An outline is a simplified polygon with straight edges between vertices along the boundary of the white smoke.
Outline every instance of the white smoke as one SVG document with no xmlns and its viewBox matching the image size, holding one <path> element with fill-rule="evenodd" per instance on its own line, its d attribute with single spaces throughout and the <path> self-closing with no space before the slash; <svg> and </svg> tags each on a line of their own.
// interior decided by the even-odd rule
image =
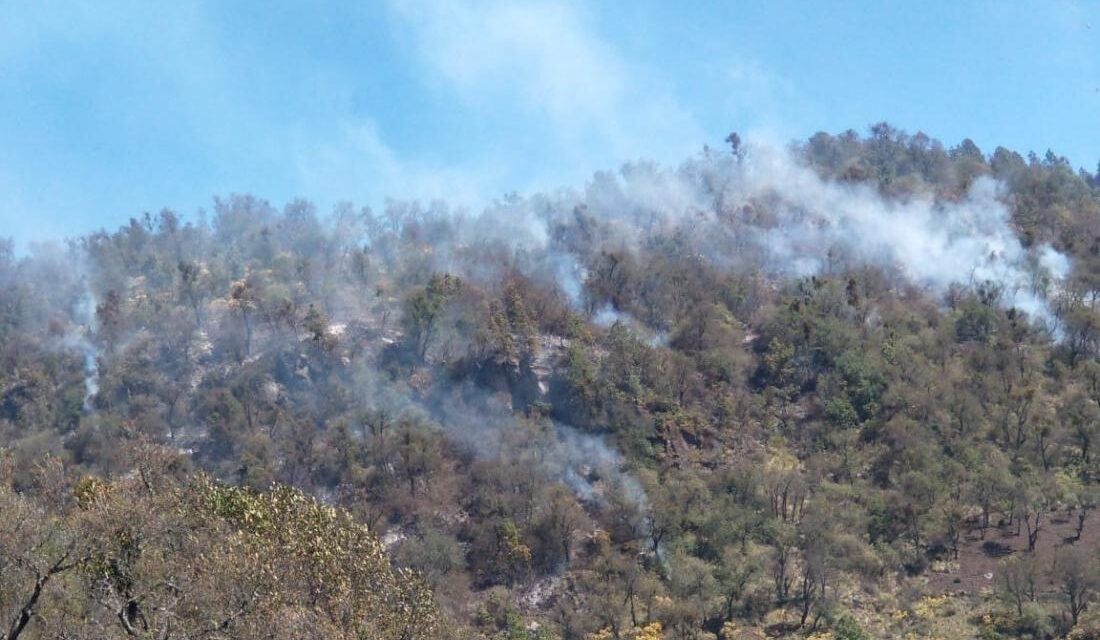
<svg viewBox="0 0 1100 640">
<path fill-rule="evenodd" d="M 822 272 L 830 250 L 842 249 L 859 261 L 898 268 L 908 280 L 941 294 L 954 283 L 969 284 L 992 282 L 1004 289 L 1004 304 L 1024 310 L 1034 318 L 1049 321 L 1052 316 L 1043 291 L 1035 290 L 1035 258 L 1021 243 L 1011 224 L 1010 212 L 1001 200 L 1001 185 L 989 178 L 978 178 L 958 202 L 937 202 L 927 197 L 888 201 L 868 185 L 827 181 L 808 168 L 794 161 L 789 154 L 767 147 L 753 147 L 750 163 L 735 166 L 735 179 L 727 183 L 727 201 L 746 203 L 770 197 L 775 218 L 769 228 L 755 228 L 754 240 L 768 251 L 773 265 L 797 275 Z M 1047 245 L 1037 249 L 1037 264 L 1058 280 L 1068 272 L 1068 258 Z"/>
<path fill-rule="evenodd" d="M 571 256 L 559 253 L 555 253 L 551 255 L 554 266 L 555 276 L 560 287 L 575 310 L 583 309 L 583 282 L 587 276 L 586 271 L 578 265 L 575 259 Z"/>
<path fill-rule="evenodd" d="M 83 360 L 85 391 L 83 401 L 83 408 L 87 411 L 92 411 L 92 400 L 99 390 L 99 374 L 98 359 L 101 353 L 100 349 L 92 341 L 96 320 L 95 316 L 96 302 L 94 295 L 89 288 L 85 287 L 84 293 L 75 304 L 73 310 L 73 317 L 78 326 L 65 335 L 66 346 L 77 350 L 82 354 Z"/>
<path fill-rule="evenodd" d="M 628 164 L 618 173 L 601 172 L 581 191 L 562 190 L 538 212 L 528 208 L 527 215 L 543 217 L 547 225 L 567 223 L 579 206 L 604 226 L 599 241 L 613 248 L 640 247 L 657 233 L 686 232 L 698 257 L 726 269 L 763 270 L 774 275 L 805 276 L 824 273 L 833 268 L 872 263 L 940 296 L 956 283 L 967 287 L 993 282 L 1002 290 L 1001 303 L 1027 312 L 1032 319 L 1053 325 L 1053 315 L 1047 300 L 1048 290 L 1069 273 L 1069 258 L 1048 245 L 1025 249 L 1013 228 L 1001 185 L 987 176 L 976 179 L 959 200 L 938 200 L 926 195 L 892 199 L 884 197 L 872 185 L 827 180 L 798 160 L 790 151 L 769 144 L 750 143 L 744 160 L 708 151 L 674 169 L 663 169 L 651 163 Z M 558 264 L 557 273 L 570 299 L 577 302 L 578 275 L 586 274 L 584 267 Z M 596 323 L 614 322 L 613 314 L 601 310 Z"/>
<path fill-rule="evenodd" d="M 641 516 L 649 513 L 649 504 L 644 490 L 639 482 L 630 472 L 621 454 L 601 436 L 583 432 L 573 426 L 547 418 L 520 419 L 514 416 L 511 398 L 505 393 L 491 393 L 469 381 L 449 387 L 427 397 L 415 393 L 367 367 L 357 370 L 356 379 L 362 399 L 367 405 L 385 409 L 393 416 L 419 416 L 437 425 L 450 439 L 481 459 L 513 461 L 538 474 L 567 485 L 579 500 L 601 505 L 614 490 Z"/>
<path fill-rule="evenodd" d="M 705 152 L 674 169 L 662 168 L 652 163 L 627 164 L 619 173 L 600 172 L 582 189 L 566 189 L 527 198 L 508 197 L 470 218 L 455 221 L 461 245 L 494 241 L 527 258 L 534 277 L 555 279 L 574 308 L 580 312 L 587 304 L 585 285 L 591 271 L 576 258 L 606 250 L 636 251 L 674 235 L 687 260 L 701 260 L 723 269 L 762 271 L 778 276 L 804 276 L 872 263 L 939 296 L 955 285 L 976 286 L 991 282 L 1001 288 L 1001 303 L 1027 312 L 1033 319 L 1053 325 L 1047 294 L 1070 270 L 1069 258 L 1049 246 L 1025 248 L 1014 231 L 999 183 L 979 177 L 958 200 L 937 200 L 930 196 L 887 198 L 870 185 L 827 180 L 798 160 L 791 151 L 771 145 L 750 142 L 743 157 Z M 465 389 L 452 398 L 419 403 L 456 441 L 464 443 L 484 458 L 522 459 L 536 469 L 569 485 L 580 499 L 599 502 L 609 486 L 625 492 L 642 513 L 648 510 L 645 494 L 617 451 L 601 438 L 555 422 L 537 446 L 508 452 L 508 436 L 517 429 L 510 402 L 496 402 L 484 392 Z M 604 303 L 592 310 L 592 322 L 606 328 L 620 321 L 645 338 L 647 328 L 627 312 Z M 650 336 L 650 345 L 663 344 L 664 333 Z"/>
<path fill-rule="evenodd" d="M 606 328 L 610 327 L 616 323 L 631 324 L 635 323 L 634 319 L 627 314 L 620 312 L 610 305 L 603 305 L 594 315 L 592 320 L 596 325 Z"/>
<path fill-rule="evenodd" d="M 1039 264 L 1054 278 L 1058 280 L 1064 280 L 1069 273 L 1071 265 L 1068 257 L 1054 249 L 1048 245 L 1044 245 L 1040 250 L 1039 255 Z"/>
<path fill-rule="evenodd" d="M 438 403 L 432 413 L 442 427 L 453 439 L 470 447 L 481 457 L 517 460 L 526 457 L 525 462 L 538 471 L 569 486 L 577 497 L 585 501 L 601 502 L 609 489 L 618 489 L 642 514 L 648 510 L 648 502 L 640 484 L 625 468 L 625 462 L 619 452 L 599 436 L 582 432 L 567 424 L 547 419 L 542 424 L 550 428 L 541 433 L 526 433 L 514 443 L 509 441 L 518 428 L 509 399 L 501 396 L 490 396 L 468 384 L 462 386 L 457 394 Z M 522 447 L 527 453 L 506 450 L 512 446 Z"/>
</svg>

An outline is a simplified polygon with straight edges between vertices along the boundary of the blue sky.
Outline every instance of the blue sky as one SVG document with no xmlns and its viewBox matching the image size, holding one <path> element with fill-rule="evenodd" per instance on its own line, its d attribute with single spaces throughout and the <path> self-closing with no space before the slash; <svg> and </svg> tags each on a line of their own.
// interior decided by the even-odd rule
<svg viewBox="0 0 1100 640">
<path fill-rule="evenodd" d="M 912 132 L 922 130 L 952 145 L 969 136 L 988 152 L 1000 144 L 1022 151 L 1052 149 L 1092 171 L 1100 158 L 1100 1 L 924 2 L 674 2 L 643 0 L 628 2 L 407 0 L 344 2 L 97 0 L 93 2 L 0 0 L 0 234 L 24 243 L 121 225 L 130 217 L 167 207 L 191 217 L 218 195 L 251 192 L 279 205 L 298 195 L 316 201 L 323 212 L 342 199 L 378 207 L 385 197 L 443 198 L 473 206 L 507 191 L 523 192 L 583 182 L 592 172 L 643 157 L 673 164 L 734 130 L 785 141 L 823 130 L 835 132 L 885 120 Z"/>
</svg>

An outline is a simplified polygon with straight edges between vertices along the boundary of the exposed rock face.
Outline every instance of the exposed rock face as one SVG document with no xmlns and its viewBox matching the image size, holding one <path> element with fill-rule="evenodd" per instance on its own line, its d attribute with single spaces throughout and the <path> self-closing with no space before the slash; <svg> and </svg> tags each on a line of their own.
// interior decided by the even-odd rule
<svg viewBox="0 0 1100 640">
<path fill-rule="evenodd" d="M 543 334 L 538 337 L 537 348 L 530 363 L 529 368 L 535 378 L 539 392 L 543 397 L 547 394 L 550 388 L 549 382 L 554 373 L 555 368 L 563 358 L 570 345 L 570 339 Z"/>
</svg>

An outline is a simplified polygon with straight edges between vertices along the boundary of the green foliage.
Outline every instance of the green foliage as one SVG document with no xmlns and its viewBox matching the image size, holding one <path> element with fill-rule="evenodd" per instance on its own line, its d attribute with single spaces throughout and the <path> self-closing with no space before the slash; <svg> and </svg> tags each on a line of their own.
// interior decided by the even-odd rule
<svg viewBox="0 0 1100 640">
<path fill-rule="evenodd" d="M 14 496 L 7 487 L 0 487 L 0 502 L 28 541 L 6 536 L 0 542 L 0 553 L 29 568 L 30 575 L 0 592 L 0 614 L 32 622 L 24 629 L 37 636 L 50 635 L 51 619 L 68 620 L 60 628 L 77 635 L 113 638 L 175 634 L 256 639 L 309 626 L 331 638 L 435 638 L 445 629 L 430 592 L 415 572 L 393 568 L 379 541 L 345 512 L 322 504 L 296 490 L 279 484 L 262 493 L 221 484 L 201 475 L 191 481 L 174 478 L 172 455 L 149 449 L 137 451 L 140 476 L 109 482 L 87 475 L 72 488 L 79 509 L 55 511 Z M 21 611 L 9 610 L 18 591 Z M 6 570 L 5 579 L 20 577 Z M 48 582 L 52 589 L 38 593 Z"/>
<path fill-rule="evenodd" d="M 830 629 L 835 640 L 869 640 L 870 636 L 863 630 L 855 619 L 851 614 L 844 613 L 831 622 Z"/>
<path fill-rule="evenodd" d="M 415 291 L 405 299 L 403 322 L 411 346 L 419 359 L 423 360 L 438 328 L 440 316 L 449 298 L 462 289 L 462 283 L 460 279 L 449 274 L 433 274 L 427 285 Z"/>
<path fill-rule="evenodd" d="M 974 341 L 984 341 L 989 340 L 997 328 L 999 321 L 999 313 L 995 308 L 971 298 L 965 302 L 961 308 L 958 316 L 955 321 L 955 329 L 957 340 L 961 342 Z"/>
<path fill-rule="evenodd" d="M 1073 258 L 1070 277 L 1056 284 L 1036 259 L 1032 286 L 1052 297 L 1053 331 L 1009 307 L 1010 293 L 961 273 L 946 295 L 932 296 L 891 268 L 831 250 L 820 274 L 792 279 L 743 238 L 741 226 L 779 220 L 781 197 L 731 203 L 720 172 L 752 161 L 731 136 L 735 156 L 711 152 L 677 170 L 708 204 L 682 217 L 641 206 L 620 212 L 617 177 L 602 173 L 578 202 L 506 196 L 485 219 L 452 212 L 443 204 L 390 203 L 379 213 L 340 206 L 327 224 L 307 202 L 293 202 L 282 212 L 251 196 L 220 199 L 209 221 L 184 222 L 169 212 L 76 241 L 69 249 L 19 257 L 0 242 L 0 442 L 5 446 L 0 607 L 11 620 L 70 543 L 78 563 L 62 562 L 24 628 L 35 637 L 157 637 L 170 619 L 173 637 L 282 637 L 715 638 L 794 634 L 856 638 L 932 633 L 929 620 L 906 623 L 885 613 L 959 575 L 961 592 L 986 555 L 1012 552 L 993 573 L 991 600 L 969 595 L 958 607 L 986 607 L 966 631 L 1002 637 L 1087 632 L 1098 603 L 1087 554 L 1095 555 L 1100 401 L 1100 242 L 1100 185 L 1055 155 L 1025 157 L 999 148 L 988 157 L 969 139 L 953 147 L 879 123 L 867 133 L 818 134 L 795 149 L 809 167 L 830 180 L 869 186 L 890 201 L 966 202 L 967 189 L 983 175 L 997 178 L 1023 246 L 1050 244 Z M 530 210 L 547 227 L 543 243 L 518 246 L 506 225 Z M 174 459 L 159 466 L 132 452 L 136 442 Z M 657 169 L 633 164 L 622 174 L 638 182 Z"/>
</svg>

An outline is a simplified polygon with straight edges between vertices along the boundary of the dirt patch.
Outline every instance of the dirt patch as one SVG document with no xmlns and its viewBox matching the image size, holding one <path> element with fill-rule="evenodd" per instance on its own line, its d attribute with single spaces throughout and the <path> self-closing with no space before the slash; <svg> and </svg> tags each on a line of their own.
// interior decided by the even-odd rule
<svg viewBox="0 0 1100 640">
<path fill-rule="evenodd" d="M 958 560 L 936 563 L 928 574 L 926 589 L 929 593 L 954 593 L 963 592 L 968 595 L 978 595 L 981 591 L 994 585 L 999 564 L 1002 559 L 1014 554 L 1028 553 L 1027 531 L 1021 529 L 1018 534 L 1014 524 L 987 528 L 984 540 L 976 529 L 966 535 L 960 545 Z M 1072 542 L 1076 527 L 1076 514 L 1067 514 L 1063 509 L 1049 514 L 1044 520 L 1034 553 L 1046 584 L 1057 550 L 1068 544 L 1082 545 L 1095 549 L 1100 545 L 1100 519 L 1090 518 L 1085 527 L 1081 540 Z"/>
</svg>

